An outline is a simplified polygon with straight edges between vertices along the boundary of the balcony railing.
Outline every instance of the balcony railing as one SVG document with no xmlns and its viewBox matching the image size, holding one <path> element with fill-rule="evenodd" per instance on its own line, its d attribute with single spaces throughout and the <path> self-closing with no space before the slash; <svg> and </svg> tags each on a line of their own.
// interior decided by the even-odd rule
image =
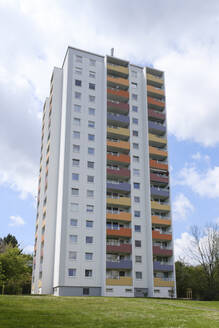
<svg viewBox="0 0 219 328">
<path fill-rule="evenodd" d="M 115 206 L 119 206 L 130 207 L 131 205 L 131 199 L 128 197 L 118 197 L 120 198 L 107 197 L 107 204 Z"/>
<path fill-rule="evenodd" d="M 107 191 L 113 190 L 117 191 L 121 191 L 130 192 L 131 190 L 131 185 L 128 183 L 122 183 L 118 184 L 114 183 L 116 184 L 112 183 L 107 183 Z"/>
<path fill-rule="evenodd" d="M 147 97 L 147 101 L 149 106 L 149 108 L 154 108 L 159 110 L 163 110 L 165 107 L 165 102 L 161 100 L 159 100 L 155 98 L 151 97 Z"/>
<path fill-rule="evenodd" d="M 156 201 L 151 201 L 151 209 L 154 210 L 158 210 L 166 212 L 169 212 L 170 210 L 170 206 L 169 204 L 161 203 L 160 203 Z"/>
<path fill-rule="evenodd" d="M 167 161 L 166 161 L 150 160 L 150 167 L 153 168 L 159 169 L 161 170 L 168 171 L 168 165 Z"/>
<path fill-rule="evenodd" d="M 107 121 L 108 123 L 112 122 L 113 124 L 122 126 L 123 127 L 128 127 L 129 123 L 129 117 L 124 115 L 116 115 L 118 114 L 107 113 Z"/>
<path fill-rule="evenodd" d="M 160 174 L 150 173 L 150 180 L 156 182 L 158 182 L 162 184 L 167 184 L 169 183 L 169 179 L 168 176 L 162 175 Z"/>
<path fill-rule="evenodd" d="M 106 269 L 124 269 L 131 270 L 132 268 L 132 261 L 130 260 L 125 260 L 121 261 L 114 262 L 110 261 L 106 261 Z"/>
<path fill-rule="evenodd" d="M 158 188 L 153 186 L 151 186 L 151 195 L 153 196 L 157 196 L 164 199 L 169 197 L 169 190 L 167 189 Z"/>
<path fill-rule="evenodd" d="M 121 228 L 119 229 L 107 229 L 107 233 L 106 231 L 107 236 L 111 236 L 126 237 L 130 238 L 132 234 L 132 232 L 130 228 Z"/>
<path fill-rule="evenodd" d="M 108 101 L 107 102 L 107 111 L 110 112 L 120 113 L 121 114 L 128 115 L 129 111 L 129 104 L 127 103 L 125 103 L 110 99 L 112 100 Z"/>
<path fill-rule="evenodd" d="M 166 256 L 171 256 L 173 255 L 173 251 L 172 249 L 168 249 L 162 248 L 159 246 L 153 246 L 153 255 Z"/>
<path fill-rule="evenodd" d="M 171 279 L 165 278 L 154 278 L 154 287 L 174 287 L 175 283 L 174 285 L 174 281 L 172 277 Z"/>
<path fill-rule="evenodd" d="M 131 213 L 123 212 L 118 213 L 118 210 L 117 212 L 113 211 L 109 211 L 107 210 L 106 216 L 107 220 L 113 220 L 129 222 L 131 221 Z"/>
<path fill-rule="evenodd" d="M 154 122 L 150 121 L 148 122 L 149 132 L 150 132 L 154 134 L 163 135 L 165 134 L 166 130 L 166 126 L 161 124 L 156 123 Z"/>
<path fill-rule="evenodd" d="M 130 254 L 132 251 L 132 245 L 130 244 L 126 244 L 112 245 L 108 245 L 107 243 L 106 250 L 109 253 L 125 253 Z"/>
<path fill-rule="evenodd" d="M 164 264 L 161 262 L 155 261 L 153 264 L 154 271 L 167 272 L 173 272 L 173 265 L 168 264 Z"/>
<path fill-rule="evenodd" d="M 107 278 L 106 281 L 106 285 L 110 285 L 114 286 L 112 285 L 121 286 L 132 286 L 132 278 L 130 277 L 113 277 L 111 278 Z"/>
</svg>

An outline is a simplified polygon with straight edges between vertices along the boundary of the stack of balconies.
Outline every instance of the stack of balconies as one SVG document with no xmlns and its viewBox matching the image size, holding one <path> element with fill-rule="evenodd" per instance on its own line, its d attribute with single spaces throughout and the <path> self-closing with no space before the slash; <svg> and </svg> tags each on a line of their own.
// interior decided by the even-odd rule
<svg viewBox="0 0 219 328">
<path fill-rule="evenodd" d="M 132 280 L 131 276 L 132 264 L 131 256 L 132 250 L 131 239 L 132 235 L 131 226 L 131 199 L 130 195 L 131 191 L 130 178 L 130 146 L 129 139 L 130 135 L 129 126 L 129 70 L 128 63 L 109 56 L 107 59 L 107 205 L 107 213 L 106 217 L 107 223 L 106 240 L 107 238 L 106 255 L 107 259 L 106 264 L 106 285 L 110 285 L 127 286 L 132 285 Z"/>
<path fill-rule="evenodd" d="M 163 72 L 151 68 L 147 68 L 147 92 L 148 114 L 149 147 L 150 167 L 151 208 L 152 233 L 153 247 L 153 257 L 154 261 L 153 265 L 154 273 L 154 287 L 169 287 L 174 286 L 173 275 L 173 261 L 172 238 L 170 212 L 169 195 L 169 178 L 167 156 L 168 158 L 166 131 L 165 98 Z"/>
</svg>

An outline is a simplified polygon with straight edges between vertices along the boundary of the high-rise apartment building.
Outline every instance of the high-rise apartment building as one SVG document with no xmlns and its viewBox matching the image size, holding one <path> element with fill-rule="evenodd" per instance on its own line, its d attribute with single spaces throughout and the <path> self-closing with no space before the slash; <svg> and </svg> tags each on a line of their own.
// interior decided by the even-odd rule
<svg viewBox="0 0 219 328">
<path fill-rule="evenodd" d="M 122 296 L 135 297 L 142 296 L 171 297 L 175 295 L 175 282 L 168 163 L 164 77 L 164 73 L 151 67 L 142 67 L 131 64 L 127 61 L 111 56 L 103 56 L 69 47 L 66 54 L 62 68 L 55 68 L 51 79 L 50 96 L 46 99 L 43 112 L 42 137 L 35 242 L 32 293 L 63 295 Z"/>
</svg>

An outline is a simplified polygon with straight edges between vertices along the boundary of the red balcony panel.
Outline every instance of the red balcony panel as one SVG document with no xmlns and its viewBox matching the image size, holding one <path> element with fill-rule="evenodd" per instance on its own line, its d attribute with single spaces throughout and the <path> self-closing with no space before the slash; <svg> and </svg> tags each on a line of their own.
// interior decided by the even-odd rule
<svg viewBox="0 0 219 328">
<path fill-rule="evenodd" d="M 129 104 L 120 102 L 121 103 L 116 103 L 111 101 L 107 101 L 107 108 L 127 115 L 129 112 Z"/>
<path fill-rule="evenodd" d="M 168 172 L 168 166 L 167 164 L 163 164 L 159 162 L 158 162 L 155 160 L 150 160 L 150 167 L 153 168 L 164 170 L 167 170 Z"/>
<path fill-rule="evenodd" d="M 132 251 L 132 245 L 130 244 L 122 244 L 118 246 L 112 245 L 107 245 L 106 249 L 107 253 L 131 253 Z"/>
<path fill-rule="evenodd" d="M 153 230 L 152 233 L 152 239 L 163 240 L 168 240 L 168 241 L 172 240 L 172 235 L 171 233 L 167 234 L 164 234 L 160 233 L 160 231 Z"/>
<path fill-rule="evenodd" d="M 130 175 L 130 170 L 128 169 L 119 169 L 121 170 L 109 169 L 108 167 L 107 171 L 107 175 L 115 176 L 128 177 L 129 179 Z"/>
<path fill-rule="evenodd" d="M 152 173 L 150 173 L 150 180 L 153 181 L 158 182 L 167 183 L 169 182 L 169 178 L 164 176 L 160 176 L 156 174 Z"/>
<path fill-rule="evenodd" d="M 161 113 L 157 113 L 155 110 L 151 109 L 149 109 L 148 112 L 148 116 L 149 118 L 153 118 L 164 121 L 165 119 L 165 114 Z"/>
<path fill-rule="evenodd" d="M 120 98 L 118 97 L 125 98 L 129 99 L 129 92 L 127 91 L 122 90 L 118 90 L 107 88 L 107 95 L 111 95 Z"/>
<path fill-rule="evenodd" d="M 173 254 L 173 250 L 169 249 L 164 249 L 159 246 L 153 246 L 153 255 L 159 255 L 168 256 L 172 256 Z"/>
</svg>

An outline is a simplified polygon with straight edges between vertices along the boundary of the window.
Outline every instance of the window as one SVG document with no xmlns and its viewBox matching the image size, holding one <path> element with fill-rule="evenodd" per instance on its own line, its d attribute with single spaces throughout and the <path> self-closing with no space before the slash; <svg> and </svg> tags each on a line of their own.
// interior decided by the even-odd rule
<svg viewBox="0 0 219 328">
<path fill-rule="evenodd" d="M 134 189 L 140 189 L 140 183 L 135 183 L 134 181 L 134 185 L 133 183 L 134 187 Z"/>
<path fill-rule="evenodd" d="M 139 196 L 135 196 L 134 199 L 135 204 L 136 203 L 140 203 L 140 197 Z"/>
<path fill-rule="evenodd" d="M 132 89 L 137 89 L 137 83 L 135 82 L 131 82 Z"/>
<path fill-rule="evenodd" d="M 139 219 L 140 215 L 140 211 L 136 210 L 134 212 L 134 217 L 138 217 Z"/>
<path fill-rule="evenodd" d="M 78 159 L 72 159 L 72 166 L 75 167 L 79 167 L 80 163 L 80 160 Z"/>
<path fill-rule="evenodd" d="M 83 295 L 89 295 L 90 293 L 89 292 L 89 288 L 83 288 Z"/>
<path fill-rule="evenodd" d="M 133 143 L 133 149 L 139 149 L 139 144 L 137 143 Z"/>
<path fill-rule="evenodd" d="M 89 269 L 85 269 L 85 277 L 92 277 L 92 270 Z"/>
<path fill-rule="evenodd" d="M 80 80 L 75 80 L 75 86 L 81 86 L 82 85 L 82 81 Z"/>
<path fill-rule="evenodd" d="M 77 252 L 73 251 L 69 251 L 69 259 L 74 260 L 78 259 L 77 258 Z"/>
<path fill-rule="evenodd" d="M 95 102 L 95 96 L 91 95 L 89 95 L 89 101 L 91 102 Z"/>
<path fill-rule="evenodd" d="M 78 55 L 76 55 L 76 62 L 78 63 L 82 63 L 82 56 Z"/>
<path fill-rule="evenodd" d="M 79 92 L 75 92 L 75 98 L 77 99 L 81 99 L 81 93 Z"/>
<path fill-rule="evenodd" d="M 72 173 L 72 180 L 77 181 L 79 181 L 79 174 L 75 173 Z"/>
<path fill-rule="evenodd" d="M 113 292 L 113 288 L 106 288 L 106 292 Z"/>
<path fill-rule="evenodd" d="M 95 154 L 95 149 L 92 147 L 88 147 L 88 154 L 93 155 Z"/>
<path fill-rule="evenodd" d="M 141 247 L 141 241 L 139 240 L 135 240 L 135 247 Z"/>
<path fill-rule="evenodd" d="M 94 141 L 95 139 L 95 135 L 91 134 L 88 134 L 88 140 L 90 141 Z"/>
<path fill-rule="evenodd" d="M 80 139 L 80 132 L 78 131 L 73 131 L 73 138 L 78 139 Z"/>
<path fill-rule="evenodd" d="M 93 121 L 88 121 L 88 127 L 93 128 L 95 128 L 95 122 Z"/>
<path fill-rule="evenodd" d="M 134 228 L 135 228 L 135 232 L 141 232 L 141 226 L 139 225 L 135 225 Z"/>
<path fill-rule="evenodd" d="M 137 78 L 137 71 L 132 70 L 131 72 L 131 76 L 134 78 Z"/>
<path fill-rule="evenodd" d="M 96 73 L 92 71 L 89 71 L 89 77 L 91 78 L 95 78 Z"/>
<path fill-rule="evenodd" d="M 78 118 L 74 118 L 73 120 L 73 124 L 76 126 L 80 126 L 80 119 Z"/>
<path fill-rule="evenodd" d="M 142 263 L 142 256 L 135 256 L 135 262 L 138 263 Z"/>
<path fill-rule="evenodd" d="M 69 238 L 71 243 L 77 243 L 77 237 L 79 236 L 75 235 L 70 235 Z"/>
<path fill-rule="evenodd" d="M 93 227 L 93 221 L 89 220 L 86 220 L 86 227 L 91 228 Z"/>
<path fill-rule="evenodd" d="M 132 123 L 138 125 L 138 119 L 136 118 L 132 118 Z"/>
<path fill-rule="evenodd" d="M 70 225 L 76 227 L 78 224 L 78 220 L 76 219 L 70 219 Z"/>
<path fill-rule="evenodd" d="M 78 145 L 73 145 L 73 152 L 75 153 L 79 153 L 80 151 L 80 146 Z"/>
<path fill-rule="evenodd" d="M 85 260 L 93 260 L 93 253 L 85 253 Z"/>
<path fill-rule="evenodd" d="M 86 236 L 86 243 L 88 244 L 89 242 L 89 244 L 93 243 L 93 237 L 89 236 Z"/>
<path fill-rule="evenodd" d="M 132 100 L 133 100 L 137 101 L 137 97 L 138 99 L 137 94 L 132 94 Z"/>
<path fill-rule="evenodd" d="M 72 188 L 71 191 L 72 191 L 72 195 L 75 196 L 79 196 L 79 189 L 77 188 Z"/>
<path fill-rule="evenodd" d="M 83 74 L 82 73 L 82 68 L 80 67 L 75 67 L 75 73 L 79 75 Z"/>
<path fill-rule="evenodd" d="M 93 83 L 89 83 L 89 89 L 94 90 L 95 90 L 95 84 Z"/>
<path fill-rule="evenodd" d="M 135 272 L 136 278 L 137 279 L 142 279 L 142 272 Z"/>
<path fill-rule="evenodd" d="M 87 163 L 87 167 L 90 168 L 94 168 L 94 162 L 88 161 Z"/>
<path fill-rule="evenodd" d="M 87 208 L 87 212 L 94 212 L 94 205 L 87 205 L 86 210 Z"/>
<path fill-rule="evenodd" d="M 74 104 L 74 111 L 80 113 L 81 111 L 81 106 L 76 104 Z"/>
<path fill-rule="evenodd" d="M 69 277 L 73 277 L 76 276 L 76 269 L 70 268 L 68 270 L 68 275 Z"/>
<path fill-rule="evenodd" d="M 133 105 L 132 108 L 133 113 L 134 112 L 138 112 L 138 107 Z"/>
<path fill-rule="evenodd" d="M 133 169 L 133 176 L 140 176 L 140 170 L 138 169 Z"/>
<path fill-rule="evenodd" d="M 94 191 L 92 190 L 87 190 L 87 197 L 93 198 L 94 196 Z"/>
<path fill-rule="evenodd" d="M 138 136 L 138 131 L 134 130 L 133 131 L 133 136 L 139 137 Z"/>
<path fill-rule="evenodd" d="M 89 107 L 88 110 L 89 115 L 95 115 L 95 108 L 93 108 Z"/>
<path fill-rule="evenodd" d="M 155 293 L 160 293 L 160 290 L 155 289 L 154 292 Z"/>
<path fill-rule="evenodd" d="M 87 182 L 90 183 L 94 183 L 94 176 L 92 176 L 88 175 L 87 178 Z"/>
<path fill-rule="evenodd" d="M 79 204 L 77 203 L 71 203 L 71 211 L 75 212 L 79 210 Z"/>
<path fill-rule="evenodd" d="M 138 163 L 139 161 L 139 156 L 133 156 L 133 162 Z"/>
<path fill-rule="evenodd" d="M 96 61 L 94 59 L 90 59 L 89 64 L 90 62 L 90 66 L 94 66 L 92 67 L 96 66 Z"/>
</svg>

